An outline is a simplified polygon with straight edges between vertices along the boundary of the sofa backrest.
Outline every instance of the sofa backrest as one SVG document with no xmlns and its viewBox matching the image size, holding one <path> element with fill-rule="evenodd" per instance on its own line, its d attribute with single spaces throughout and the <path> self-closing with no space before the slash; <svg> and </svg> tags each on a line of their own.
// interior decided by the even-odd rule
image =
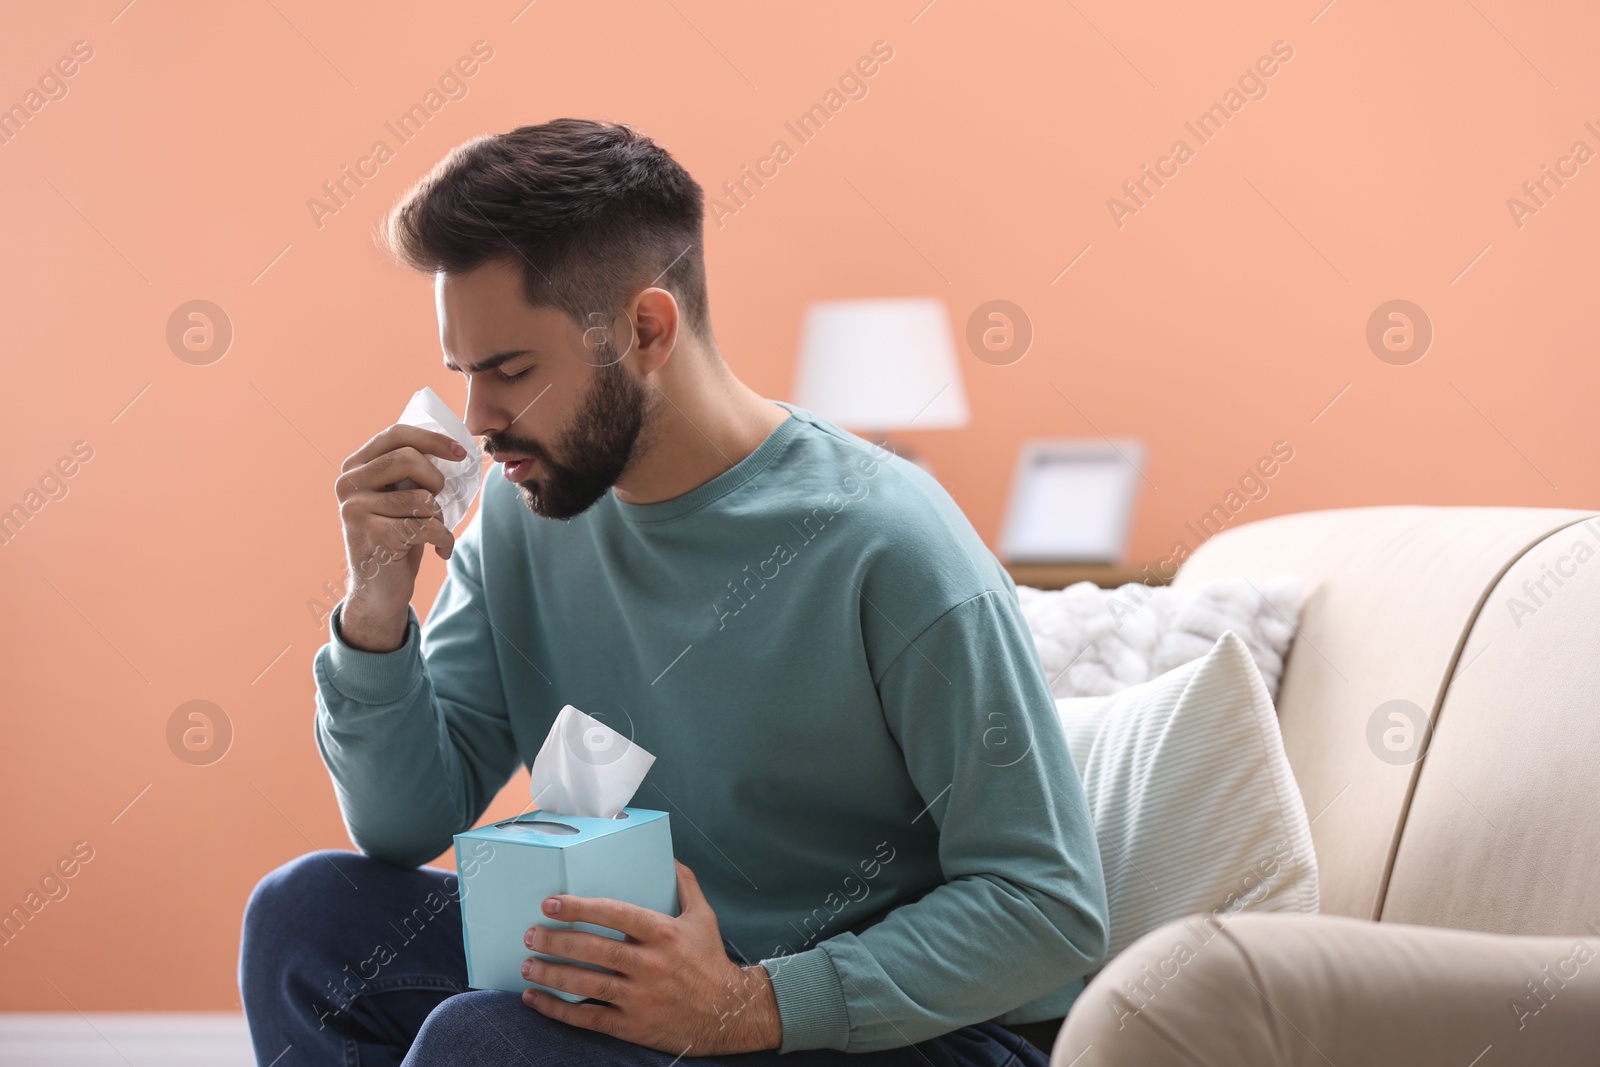
<svg viewBox="0 0 1600 1067">
<path fill-rule="evenodd" d="M 1589 511 L 1519 508 L 1372 507 L 1292 514 L 1228 529 L 1206 541 L 1182 567 L 1173 584 L 1186 587 L 1225 577 L 1297 574 L 1306 580 L 1307 597 L 1276 702 L 1285 748 L 1310 816 L 1321 881 L 1321 903 L 1324 913 L 1371 919 L 1386 917 L 1385 897 L 1419 770 L 1435 757 L 1446 768 L 1428 782 L 1430 823 L 1459 819 L 1460 811 L 1442 809 L 1448 776 L 1493 765 L 1492 756 L 1451 755 L 1457 733 L 1472 744 L 1465 726 L 1429 738 L 1456 668 L 1474 625 L 1505 571 L 1553 533 L 1594 515 Z M 1413 901 L 1432 890 L 1420 870 L 1428 858 L 1408 847 L 1404 899 Z M 1540 733 L 1544 748 L 1529 737 L 1529 766 L 1565 745 L 1565 739 Z M 1584 610 L 1574 596 L 1547 605 L 1571 614 Z M 1460 834 L 1494 836 L 1493 828 L 1460 824 Z M 1489 662 L 1468 666 L 1464 680 L 1472 676 Z M 1551 610 L 1552 627 L 1570 617 Z M 1590 586 L 1600 587 L 1599 559 Z"/>
<path fill-rule="evenodd" d="M 1382 911 L 1384 920 L 1508 933 L 1558 935 L 1600 935 L 1600 518 L 1556 530 L 1515 561 L 1495 587 L 1476 620 L 1451 679 L 1407 815 Z"/>
</svg>

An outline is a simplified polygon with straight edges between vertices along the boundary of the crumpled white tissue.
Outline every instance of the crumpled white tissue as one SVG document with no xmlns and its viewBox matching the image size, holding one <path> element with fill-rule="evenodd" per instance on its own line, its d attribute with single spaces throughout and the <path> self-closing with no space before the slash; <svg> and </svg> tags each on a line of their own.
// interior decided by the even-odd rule
<svg viewBox="0 0 1600 1067">
<path fill-rule="evenodd" d="M 656 757 L 595 718 L 569 704 L 563 707 L 530 767 L 530 790 L 534 803 L 547 813 L 582 817 L 613 818 L 629 803 Z"/>
<path fill-rule="evenodd" d="M 424 387 L 413 395 L 398 420 L 399 424 L 415 426 L 452 437 L 466 449 L 467 456 L 460 460 L 448 460 L 428 454 L 427 459 L 445 476 L 445 488 L 435 496 L 442 510 L 444 526 L 453 530 L 465 516 L 478 491 L 483 476 L 482 463 L 483 454 L 475 438 L 454 411 L 430 387 Z M 406 478 L 395 486 L 402 489 L 418 488 L 413 480 Z"/>
</svg>

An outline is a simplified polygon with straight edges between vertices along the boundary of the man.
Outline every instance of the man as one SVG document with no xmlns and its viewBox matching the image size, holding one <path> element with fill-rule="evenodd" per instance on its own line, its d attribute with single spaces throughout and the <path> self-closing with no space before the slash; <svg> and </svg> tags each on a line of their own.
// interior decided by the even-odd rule
<svg viewBox="0 0 1600 1067">
<path fill-rule="evenodd" d="M 257 888 L 245 913 L 240 985 L 260 1063 L 562 1064 L 832 1063 L 989 1065 L 1045 1063 L 1044 1054 L 996 1022 L 1057 1019 L 1106 951 L 1104 882 L 1084 798 L 1011 583 L 949 496 L 922 470 L 795 407 L 762 399 L 730 373 L 712 338 L 702 253 L 703 191 L 664 150 L 625 126 L 564 119 L 471 141 L 455 149 L 389 216 L 387 239 L 408 266 L 433 273 L 445 366 L 466 377 L 466 424 L 504 471 L 485 480 L 480 510 L 457 539 L 442 523 L 435 498 L 445 481 L 427 457 L 461 458 L 449 438 L 406 425 L 386 428 L 345 461 L 336 485 L 351 573 L 316 662 L 316 735 L 353 841 L 364 853 L 315 852 L 271 873 Z M 423 867 L 476 821 L 568 702 L 606 722 L 657 757 L 633 803 L 670 812 L 682 909 L 676 918 L 600 898 L 547 897 L 545 914 L 623 931 L 626 943 L 575 930 L 530 929 L 529 949 L 606 966 L 616 974 L 530 958 L 525 977 L 591 1000 L 467 990 L 455 877 Z M 448 561 L 448 577 L 422 630 L 409 600 L 426 545 Z"/>
</svg>

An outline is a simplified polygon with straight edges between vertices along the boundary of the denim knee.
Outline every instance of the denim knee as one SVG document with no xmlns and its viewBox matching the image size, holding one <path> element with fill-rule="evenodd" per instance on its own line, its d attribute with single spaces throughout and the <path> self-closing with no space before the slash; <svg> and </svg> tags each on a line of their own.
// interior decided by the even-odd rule
<svg viewBox="0 0 1600 1067">
<path fill-rule="evenodd" d="M 534 1056 L 529 1062 L 538 1065 L 540 1049 L 517 1048 L 516 1038 L 525 1035 L 528 1021 L 514 1015 L 523 1025 L 506 1025 L 507 1010 L 537 1014 L 513 994 L 492 990 L 477 990 L 452 996 L 440 1003 L 428 1016 L 414 1042 L 407 1062 L 423 1064 L 468 1063 L 499 1063 L 514 1051 L 523 1057 Z M 538 1022 L 551 1022 L 540 1016 Z"/>
<path fill-rule="evenodd" d="M 330 903 L 359 886 L 375 861 L 358 853 L 339 850 L 319 850 L 293 859 L 264 876 L 251 893 L 245 909 L 242 927 L 239 979 L 243 989 L 249 969 L 261 967 L 279 971 L 286 962 L 287 950 L 311 927 L 329 921 Z"/>
<path fill-rule="evenodd" d="M 273 870 L 258 882 L 246 904 L 245 927 L 265 922 L 292 923 L 310 912 L 325 914 L 328 897 L 359 887 L 364 870 L 378 862 L 356 852 L 328 849 L 304 854 Z"/>
</svg>

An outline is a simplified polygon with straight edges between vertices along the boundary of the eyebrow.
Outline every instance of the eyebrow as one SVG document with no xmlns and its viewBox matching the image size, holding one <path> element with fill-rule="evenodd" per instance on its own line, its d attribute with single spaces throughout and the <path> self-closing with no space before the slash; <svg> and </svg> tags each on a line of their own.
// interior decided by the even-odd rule
<svg viewBox="0 0 1600 1067">
<path fill-rule="evenodd" d="M 497 353 L 469 366 L 466 370 L 471 373 L 475 373 L 493 369 L 513 359 L 523 356 L 537 354 L 532 350 L 518 350 Z M 452 372 L 461 372 L 461 368 L 446 357 L 444 361 L 445 368 Z"/>
</svg>

